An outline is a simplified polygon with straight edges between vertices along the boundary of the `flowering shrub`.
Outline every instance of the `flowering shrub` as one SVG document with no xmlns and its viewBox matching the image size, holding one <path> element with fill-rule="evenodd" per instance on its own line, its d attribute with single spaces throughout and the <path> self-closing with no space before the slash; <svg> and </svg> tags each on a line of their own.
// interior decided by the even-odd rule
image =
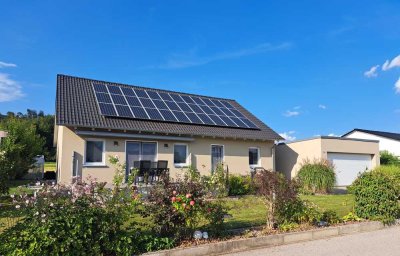
<svg viewBox="0 0 400 256">
<path fill-rule="evenodd" d="M 219 234 L 223 229 L 224 216 L 227 214 L 227 209 L 219 202 L 208 202 L 205 206 L 203 210 L 204 218 L 209 222 L 208 226 L 215 234 Z"/>
<path fill-rule="evenodd" d="M 130 217 L 135 212 L 138 201 L 138 197 L 131 185 L 122 188 L 118 177 L 116 177 L 113 190 L 106 189 L 105 184 L 90 179 L 86 182 L 77 177 L 71 185 L 45 186 L 36 197 L 25 195 L 12 198 L 16 209 L 25 213 L 25 218 L 13 227 L 6 229 L 0 236 L 0 255 L 125 255 L 129 255 L 143 251 L 142 245 L 139 241 L 143 240 L 135 224 L 131 222 Z M 122 173 L 121 169 L 117 167 L 116 176 Z M 115 163 L 119 162 L 114 158 Z"/>
<path fill-rule="evenodd" d="M 192 232 L 199 227 L 200 224 L 207 224 L 213 232 L 213 227 L 220 226 L 223 222 L 223 217 L 226 211 L 223 207 L 206 200 L 206 190 L 203 182 L 200 181 L 199 177 L 194 176 L 187 172 L 182 179 L 179 179 L 172 183 L 166 178 L 152 188 L 143 212 L 144 216 L 148 216 L 152 218 L 154 225 L 153 232 L 160 234 L 160 235 L 172 238 L 177 241 L 183 238 L 191 237 Z M 208 211 L 208 209 L 216 209 L 212 211 Z"/>
<path fill-rule="evenodd" d="M 226 197 L 228 194 L 228 183 L 229 183 L 228 179 L 228 175 L 226 171 L 224 169 L 223 164 L 218 164 L 211 176 L 207 177 L 206 176 L 202 177 L 202 181 L 205 185 L 208 191 L 211 195 L 211 196 L 215 198 L 219 198 Z"/>
</svg>

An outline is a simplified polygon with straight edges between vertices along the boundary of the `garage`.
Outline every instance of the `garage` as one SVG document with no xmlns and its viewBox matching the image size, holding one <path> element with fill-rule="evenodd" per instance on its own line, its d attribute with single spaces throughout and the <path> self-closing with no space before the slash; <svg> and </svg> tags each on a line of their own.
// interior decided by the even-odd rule
<svg viewBox="0 0 400 256">
<path fill-rule="evenodd" d="M 368 154 L 360 154 L 338 153 L 327 153 L 327 157 L 333 164 L 335 168 L 336 175 L 337 181 L 337 186 L 348 186 L 357 178 L 358 174 L 367 170 L 371 169 L 372 162 L 372 156 Z"/>
<path fill-rule="evenodd" d="M 276 155 L 276 170 L 283 173 L 288 179 L 292 179 L 296 176 L 304 161 L 316 159 L 326 159 L 331 161 L 335 167 L 336 177 L 337 178 L 336 185 L 341 187 L 351 185 L 353 181 L 357 178 L 358 174 L 368 169 L 372 169 L 379 165 L 379 141 L 374 140 L 358 139 L 324 136 L 320 136 L 302 140 L 278 144 L 275 149 Z"/>
</svg>

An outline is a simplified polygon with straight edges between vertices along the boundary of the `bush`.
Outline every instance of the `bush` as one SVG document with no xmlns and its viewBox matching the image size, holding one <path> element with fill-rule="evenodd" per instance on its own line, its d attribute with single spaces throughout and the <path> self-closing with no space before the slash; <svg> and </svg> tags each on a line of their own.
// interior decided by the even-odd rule
<svg viewBox="0 0 400 256">
<path fill-rule="evenodd" d="M 110 162 L 117 165 L 114 188 L 110 190 L 105 188 L 105 183 L 101 183 L 91 180 L 87 182 L 77 179 L 70 185 L 47 186 L 37 193 L 37 197 L 25 195 L 19 196 L 12 196 L 15 208 L 19 211 L 23 211 L 25 216 L 18 224 L 5 230 L 0 236 L 0 255 L 130 255 L 145 252 L 146 246 L 150 246 L 156 239 L 145 240 L 137 224 L 132 221 L 131 217 L 135 212 L 139 203 L 138 198 L 130 183 L 125 187 L 120 186 L 124 176 L 124 170 L 116 158 L 110 158 Z M 134 179 L 130 178 L 130 182 Z"/>
<path fill-rule="evenodd" d="M 297 188 L 294 182 L 287 180 L 282 174 L 265 170 L 256 174 L 254 180 L 257 194 L 261 196 L 267 209 L 267 214 L 266 219 L 267 227 L 271 229 L 275 227 L 279 222 L 288 221 L 286 216 L 280 216 L 284 213 L 287 212 L 286 208 L 290 205 L 297 202 L 298 199 L 297 194 Z"/>
<path fill-rule="evenodd" d="M 300 169 L 297 175 L 297 177 L 302 189 L 301 193 L 302 192 L 306 194 L 324 193 L 328 193 L 332 190 L 334 186 L 336 181 L 336 177 L 333 166 L 328 160 L 322 159 L 316 159 L 311 162 L 310 160 L 305 160 L 302 164 Z"/>
<path fill-rule="evenodd" d="M 148 201 L 145 205 L 143 215 L 151 218 L 154 225 L 153 232 L 159 234 L 164 237 L 168 237 L 176 241 L 191 237 L 192 232 L 199 227 L 200 223 L 207 225 L 216 233 L 218 233 L 223 222 L 223 218 L 226 212 L 225 208 L 217 202 L 206 201 L 206 191 L 205 184 L 201 181 L 197 175 L 193 176 L 193 172 L 189 170 L 182 179 L 178 179 L 173 184 L 167 179 L 165 179 L 151 189 Z"/>
<path fill-rule="evenodd" d="M 324 221 L 331 225 L 332 224 L 336 224 L 341 222 L 341 220 L 336 212 L 332 210 L 328 210 L 323 212 L 321 217 L 321 221 Z"/>
<path fill-rule="evenodd" d="M 380 164 L 383 165 L 395 165 L 400 166 L 400 158 L 389 152 L 385 150 L 380 152 Z"/>
<path fill-rule="evenodd" d="M 355 180 L 351 186 L 351 189 L 355 196 L 355 214 L 361 218 L 370 219 L 380 219 L 386 221 L 394 220 L 399 215 L 398 196 L 398 191 L 393 179 L 382 173 L 375 171 L 370 171 L 362 174 Z"/>
<path fill-rule="evenodd" d="M 201 181 L 205 184 L 206 188 L 211 195 L 211 196 L 215 198 L 220 198 L 225 197 L 229 194 L 228 187 L 228 175 L 227 171 L 225 171 L 223 164 L 218 164 L 216 168 L 213 172 L 211 176 L 207 177 L 208 176 L 203 176 Z"/>
<path fill-rule="evenodd" d="M 250 176 L 249 175 L 245 176 L 234 175 L 230 175 L 229 178 L 229 196 L 238 196 L 245 195 L 249 194 L 253 192 L 252 181 Z"/>
<path fill-rule="evenodd" d="M 399 199 L 400 197 L 400 166 L 390 165 L 385 166 L 385 164 L 374 169 L 374 172 L 377 172 L 387 176 L 391 179 L 392 179 L 395 184 L 397 188 L 398 194 Z"/>
</svg>

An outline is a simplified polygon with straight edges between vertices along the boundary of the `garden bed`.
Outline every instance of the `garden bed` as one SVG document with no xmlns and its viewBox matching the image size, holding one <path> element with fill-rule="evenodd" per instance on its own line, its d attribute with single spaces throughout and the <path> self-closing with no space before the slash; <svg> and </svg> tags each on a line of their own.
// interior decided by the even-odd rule
<svg viewBox="0 0 400 256">
<path fill-rule="evenodd" d="M 267 234 L 260 230 L 256 232 L 251 232 L 251 236 L 244 234 L 222 239 L 198 240 L 200 241 L 188 241 L 173 249 L 148 253 L 144 254 L 150 256 L 162 256 L 166 255 L 171 256 L 190 255 L 194 256 L 207 255 L 216 255 L 233 252 L 243 251 L 258 248 L 275 246 L 293 243 L 327 238 L 347 234 L 377 230 L 384 228 L 384 226 L 381 222 L 373 221 L 363 221 L 365 222 L 351 223 L 353 222 L 321 228 L 317 228 L 310 226 L 304 230 L 288 232 L 280 232 L 276 230 L 272 231 L 267 231 Z"/>
</svg>

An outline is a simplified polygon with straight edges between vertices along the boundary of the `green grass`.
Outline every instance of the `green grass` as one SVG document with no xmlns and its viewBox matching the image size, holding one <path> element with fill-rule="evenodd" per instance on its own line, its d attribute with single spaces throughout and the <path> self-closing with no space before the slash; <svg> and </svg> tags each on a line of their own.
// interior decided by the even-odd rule
<svg viewBox="0 0 400 256">
<path fill-rule="evenodd" d="M 225 219 L 225 224 L 227 229 L 243 228 L 247 227 L 258 226 L 265 224 L 266 218 L 266 209 L 262 201 L 259 197 L 253 196 L 244 196 L 237 200 L 225 200 L 225 204 L 229 209 L 228 213 L 233 217 Z"/>
<path fill-rule="evenodd" d="M 45 162 L 44 169 L 45 173 L 47 171 L 56 171 L 56 162 Z"/>
<path fill-rule="evenodd" d="M 266 210 L 261 198 L 254 196 L 245 196 L 237 200 L 225 200 L 225 205 L 229 207 L 228 213 L 233 217 L 225 220 L 226 227 L 227 229 L 244 228 L 264 225 L 266 221 Z M 354 196 L 349 194 L 344 195 L 324 195 L 302 196 L 300 197 L 304 200 L 308 200 L 318 206 L 322 211 L 327 210 L 333 210 L 338 213 L 339 217 L 341 217 L 353 210 L 354 202 Z"/>
<path fill-rule="evenodd" d="M 301 199 L 310 201 L 311 202 L 315 204 L 322 210 L 333 210 L 337 213 L 339 217 L 342 217 L 346 215 L 351 211 L 353 211 L 354 205 L 354 195 L 350 194 L 345 194 L 341 195 L 313 195 L 301 196 Z"/>
</svg>

